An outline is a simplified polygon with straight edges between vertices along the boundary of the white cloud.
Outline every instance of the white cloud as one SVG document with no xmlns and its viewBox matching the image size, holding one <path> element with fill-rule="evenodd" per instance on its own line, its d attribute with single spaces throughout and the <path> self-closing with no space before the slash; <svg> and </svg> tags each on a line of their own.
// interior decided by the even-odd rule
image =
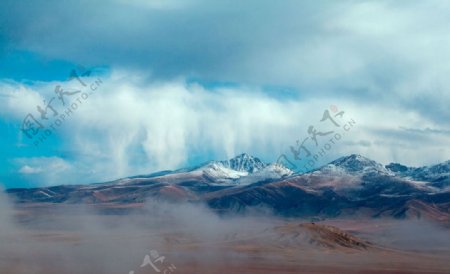
<svg viewBox="0 0 450 274">
<path fill-rule="evenodd" d="M 36 184 L 42 186 L 77 182 L 81 178 L 77 178 L 77 170 L 72 165 L 72 164 L 61 158 L 54 156 L 52 157 L 44 157 L 16 158 L 12 160 L 18 167 L 19 165 L 18 173 L 23 176 L 28 182 L 30 186 Z"/>
<path fill-rule="evenodd" d="M 24 174 L 37 174 L 42 172 L 43 170 L 40 168 L 34 167 L 30 167 L 29 165 L 25 165 L 21 167 L 18 172 Z"/>
<path fill-rule="evenodd" d="M 55 138 L 61 142 L 52 154 L 64 153 L 70 156 L 56 173 L 41 180 L 53 183 L 63 180 L 74 182 L 104 180 L 162 169 L 184 167 L 191 159 L 226 158 L 245 151 L 272 160 L 305 135 L 309 125 L 318 123 L 324 109 L 331 104 L 338 105 L 357 121 L 357 125 L 341 144 L 333 149 L 331 157 L 352 153 L 359 153 L 386 163 L 393 160 L 412 165 L 422 165 L 447 160 L 450 154 L 448 129 L 449 125 L 450 75 L 450 36 L 449 3 L 444 1 L 411 1 L 398 3 L 390 1 L 328 1 L 268 3 L 257 1 L 228 2 L 190 1 L 117 1 L 105 4 L 65 1 L 63 6 L 37 2 L 32 5 L 17 5 L 13 3 L 0 10 L 0 16 L 6 24 L 2 35 L 10 40 L 11 48 L 34 52 L 51 59 L 61 59 L 86 65 L 105 64 L 113 68 L 113 75 L 105 79 L 100 91 L 93 94 L 57 131 Z M 10 81 L 1 81 L 0 117 L 20 123 L 27 113 L 34 112 L 44 99 L 51 98 L 56 82 L 25 85 Z M 297 90 L 300 100 L 280 100 L 269 96 L 257 88 L 239 87 L 210 90 L 196 85 L 188 85 L 184 79 L 191 77 L 234 82 L 258 87 L 266 85 L 286 86 Z M 41 175 L 49 173 L 48 167 L 23 161 L 16 169 L 28 172 L 42 170 Z M 444 133 L 420 132 L 425 128 L 435 129 Z M 32 12 L 33 16 L 23 16 Z"/>
<path fill-rule="evenodd" d="M 376 105 L 367 106 L 343 99 L 314 99 L 282 100 L 271 97 L 259 90 L 246 87 L 222 88 L 208 90 L 196 84 L 187 84 L 182 80 L 166 82 L 144 82 L 139 74 L 128 74 L 122 71 L 102 80 L 104 84 L 79 107 L 56 132 L 60 144 L 55 150 L 70 156 L 70 160 L 54 157 L 20 158 L 17 162 L 22 175 L 40 175 L 31 177 L 43 184 L 92 182 L 110 180 L 125 176 L 147 173 L 163 169 L 173 169 L 186 166 L 194 159 L 224 159 L 242 152 L 254 154 L 267 160 L 274 161 L 281 152 L 289 152 L 288 148 L 297 140 L 308 136 L 307 129 L 309 125 L 325 126 L 319 122 L 325 109 L 333 103 L 346 112 L 346 117 L 355 119 L 357 124 L 339 145 L 335 146 L 323 163 L 336 157 L 352 153 L 360 153 L 379 161 L 387 163 L 393 160 L 414 165 L 427 164 L 447 160 L 450 151 L 447 145 L 450 140 L 449 134 L 416 134 L 403 128 L 439 128 L 438 124 L 414 111 L 405 112 L 401 109 Z M 52 97 L 54 82 L 31 88 L 17 87 L 24 91 L 2 104 L 19 105 L 22 97 L 39 99 Z M 9 117 L 19 117 L 27 112 L 22 108 L 9 108 Z M 27 105 L 32 106 L 38 102 L 33 101 Z M 59 83 L 67 86 L 71 83 Z"/>
</svg>

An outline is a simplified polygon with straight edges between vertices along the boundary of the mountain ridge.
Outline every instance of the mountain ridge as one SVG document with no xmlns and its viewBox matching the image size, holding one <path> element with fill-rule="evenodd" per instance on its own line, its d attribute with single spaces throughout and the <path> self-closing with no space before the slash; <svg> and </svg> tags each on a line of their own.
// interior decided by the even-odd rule
<svg viewBox="0 0 450 274">
<path fill-rule="evenodd" d="M 296 173 L 279 164 L 271 163 L 264 163 L 258 158 L 245 154 L 241 154 L 231 159 L 223 161 L 211 161 L 195 168 L 155 173 L 155 176 L 134 176 L 102 184 L 70 186 L 61 186 L 26 189 L 10 189 L 6 192 L 21 203 L 52 203 L 87 204 L 128 208 L 130 204 L 143 204 L 148 200 L 168 200 L 174 202 L 202 203 L 218 212 L 241 213 L 252 208 L 266 208 L 275 213 L 285 216 L 296 216 L 320 218 L 344 215 L 363 214 L 373 217 L 382 216 L 390 216 L 394 218 L 409 218 L 413 216 L 425 216 L 441 221 L 450 220 L 450 193 L 445 184 L 440 188 L 439 172 L 446 176 L 446 162 L 441 166 L 420 170 L 428 172 L 430 181 L 416 180 L 403 175 L 409 170 L 399 166 L 385 167 L 375 161 L 357 154 L 341 157 L 314 171 L 303 174 Z"/>
</svg>

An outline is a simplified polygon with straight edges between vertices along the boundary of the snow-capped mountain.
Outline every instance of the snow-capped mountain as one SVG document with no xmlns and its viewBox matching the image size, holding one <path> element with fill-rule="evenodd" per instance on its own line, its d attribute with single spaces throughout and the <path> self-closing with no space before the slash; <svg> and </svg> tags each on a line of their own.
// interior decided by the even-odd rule
<svg viewBox="0 0 450 274">
<path fill-rule="evenodd" d="M 203 175 L 216 181 L 221 184 L 226 183 L 237 185 L 249 184 L 264 180 L 277 179 L 287 176 L 292 175 L 293 171 L 279 164 L 269 164 L 263 163 L 260 159 L 244 153 L 231 159 L 223 161 L 214 161 L 207 163 L 207 164 L 195 169 L 194 172 L 202 171 Z"/>
<path fill-rule="evenodd" d="M 414 178 L 430 178 L 446 176 L 450 175 L 450 160 L 436 165 L 419 167 L 409 167 L 402 165 L 398 163 L 391 163 L 385 167 L 395 173 L 396 175 L 407 176 Z"/>
<path fill-rule="evenodd" d="M 242 172 L 253 173 L 266 167 L 268 165 L 264 163 L 260 160 L 261 159 L 252 156 L 245 153 L 242 154 L 237 156 L 229 160 L 222 161 L 218 162 L 223 165 L 225 167 L 233 170 Z"/>
<path fill-rule="evenodd" d="M 358 214 L 377 217 L 382 216 L 392 216 L 398 218 L 404 218 L 410 216 L 426 216 L 440 220 L 450 220 L 449 206 L 450 192 L 446 185 L 449 181 L 450 161 L 434 166 L 418 168 L 411 168 L 397 164 L 388 165 L 387 168 L 376 162 L 360 155 L 352 155 L 340 158 L 313 172 L 305 174 L 297 174 L 280 164 L 267 164 L 247 154 L 242 154 L 228 161 L 212 161 L 199 167 L 154 173 L 149 175 L 136 176 L 99 184 L 71 186 L 60 186 L 30 189 L 11 189 L 7 192 L 20 202 L 111 204 L 126 207 L 130 204 L 141 204 L 150 199 L 191 202 L 202 202 L 211 208 L 220 212 L 241 211 L 254 206 L 273 209 L 277 213 L 287 216 L 335 216 L 349 214 Z"/>
<path fill-rule="evenodd" d="M 315 173 L 321 172 L 322 173 L 339 174 L 362 175 L 393 175 L 393 172 L 387 169 L 381 164 L 373 160 L 367 158 L 363 156 L 356 154 L 352 154 L 352 155 L 341 157 L 318 169 Z"/>
<path fill-rule="evenodd" d="M 430 166 L 417 167 L 409 167 L 402 165 L 398 163 L 391 163 L 385 167 L 395 174 L 396 176 L 410 178 L 408 179 L 430 182 L 432 186 L 439 187 L 439 188 L 450 187 L 450 160 L 445 162 L 438 164 Z"/>
<path fill-rule="evenodd" d="M 238 179 L 241 177 L 246 176 L 250 173 L 246 171 L 239 171 L 225 166 L 220 162 L 212 162 L 193 171 L 200 171 L 206 176 L 209 178 L 218 179 Z"/>
<path fill-rule="evenodd" d="M 240 185 L 246 185 L 258 182 L 283 178 L 294 174 L 294 172 L 280 164 L 273 163 L 268 165 L 267 164 L 264 168 L 257 170 L 258 171 L 252 173 L 247 176 L 239 178 L 236 183 Z"/>
</svg>

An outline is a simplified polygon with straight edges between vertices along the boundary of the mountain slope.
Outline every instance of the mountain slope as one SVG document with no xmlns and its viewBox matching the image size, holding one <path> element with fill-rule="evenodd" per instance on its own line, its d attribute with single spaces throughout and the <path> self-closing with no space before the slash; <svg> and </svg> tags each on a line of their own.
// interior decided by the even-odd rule
<svg viewBox="0 0 450 274">
<path fill-rule="evenodd" d="M 363 175 L 392 175 L 394 174 L 383 166 L 383 165 L 372 160 L 357 154 L 353 154 L 349 156 L 345 156 L 333 161 L 317 170 L 323 173 L 340 174 Z"/>
<path fill-rule="evenodd" d="M 223 161 L 213 161 L 206 164 L 193 170 L 193 172 L 197 172 L 201 171 L 203 176 L 205 176 L 216 183 L 235 185 L 245 185 L 271 179 L 279 179 L 286 176 L 292 175 L 294 172 L 287 168 L 278 164 L 268 164 L 264 163 L 259 159 L 244 153 L 229 160 Z"/>
<path fill-rule="evenodd" d="M 398 218 L 430 218 L 441 221 L 450 220 L 450 192 L 444 188 L 438 189 L 435 184 L 440 183 L 439 178 L 447 176 L 448 162 L 431 167 L 415 169 L 397 165 L 390 165 L 386 168 L 373 160 L 355 154 L 340 158 L 310 173 L 304 174 L 295 174 L 287 168 L 278 164 L 267 164 L 247 154 L 243 154 L 226 161 L 213 161 L 192 169 L 182 169 L 175 171 L 166 171 L 145 176 L 136 176 L 102 184 L 71 186 L 63 186 L 29 189 L 11 189 L 7 192 L 21 203 L 79 203 L 125 207 L 131 204 L 141 205 L 149 200 L 169 200 L 173 202 L 203 203 L 218 212 L 227 213 L 245 212 L 256 208 L 272 211 L 279 215 L 323 218 L 345 215 L 361 215 L 374 217 L 387 216 Z M 414 178 L 427 178 L 431 182 L 421 181 Z"/>
<path fill-rule="evenodd" d="M 391 163 L 385 167 L 398 176 L 414 180 L 429 182 L 431 186 L 437 187 L 442 189 L 450 187 L 450 160 L 436 165 L 419 167 L 418 168 L 405 166 L 398 163 Z"/>
<path fill-rule="evenodd" d="M 229 160 L 218 162 L 221 164 L 225 167 L 233 170 L 242 172 L 253 173 L 266 167 L 268 165 L 264 163 L 260 160 L 261 159 L 249 155 L 245 153 L 242 154 L 237 156 Z"/>
</svg>

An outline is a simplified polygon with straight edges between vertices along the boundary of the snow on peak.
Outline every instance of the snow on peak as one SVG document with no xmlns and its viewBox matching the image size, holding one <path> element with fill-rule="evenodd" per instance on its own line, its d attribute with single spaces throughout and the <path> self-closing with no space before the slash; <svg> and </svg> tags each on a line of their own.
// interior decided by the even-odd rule
<svg viewBox="0 0 450 274">
<path fill-rule="evenodd" d="M 251 173 L 255 172 L 264 168 L 268 165 L 264 163 L 260 160 L 261 159 L 252 156 L 245 153 L 242 154 L 237 156 L 229 160 L 219 162 L 223 165 L 223 166 L 234 170 L 239 171 Z"/>
<path fill-rule="evenodd" d="M 246 185 L 267 180 L 280 179 L 291 175 L 295 173 L 291 170 L 287 168 L 282 165 L 275 163 L 271 163 L 273 164 L 266 165 L 264 168 L 257 171 L 253 173 L 251 173 L 247 176 L 239 178 L 236 182 L 236 184 L 242 185 Z"/>
<path fill-rule="evenodd" d="M 388 170 L 381 164 L 375 161 L 365 157 L 358 154 L 354 154 L 342 157 L 335 160 L 320 169 L 320 171 L 330 172 L 337 173 L 347 173 L 351 174 L 362 175 L 370 173 L 375 173 L 379 174 L 392 175 L 392 172 Z"/>
<path fill-rule="evenodd" d="M 386 168 L 393 172 L 398 176 L 411 178 L 416 180 L 433 181 L 438 180 L 442 180 L 446 177 L 449 182 L 450 174 L 450 160 L 445 162 L 434 165 L 429 166 L 417 167 L 409 167 L 396 163 L 392 163 L 386 166 Z"/>
<path fill-rule="evenodd" d="M 292 175 L 294 174 L 294 171 L 293 171 L 286 167 L 280 164 L 276 163 L 273 163 L 268 165 L 263 169 L 258 171 L 257 173 L 261 174 L 265 174 L 269 177 L 276 178 L 274 177 L 279 177 L 279 178 Z"/>
<path fill-rule="evenodd" d="M 430 173 L 435 174 L 450 174 L 450 160 L 448 160 L 448 161 L 434 165 L 428 167 L 424 167 L 421 169 L 423 169 Z"/>
<path fill-rule="evenodd" d="M 241 177 L 249 175 L 248 174 L 248 172 L 244 171 L 240 171 L 229 168 L 223 165 L 222 163 L 218 162 L 213 162 L 201 168 L 200 168 L 206 176 L 214 178 L 233 179 L 237 179 Z"/>
<path fill-rule="evenodd" d="M 286 176 L 293 175 L 293 171 L 279 164 L 266 164 L 257 158 L 244 153 L 226 161 L 213 161 L 195 170 L 203 172 L 201 173 L 206 176 L 222 182 L 226 182 L 234 184 L 248 184 L 270 179 L 278 179 Z"/>
</svg>

